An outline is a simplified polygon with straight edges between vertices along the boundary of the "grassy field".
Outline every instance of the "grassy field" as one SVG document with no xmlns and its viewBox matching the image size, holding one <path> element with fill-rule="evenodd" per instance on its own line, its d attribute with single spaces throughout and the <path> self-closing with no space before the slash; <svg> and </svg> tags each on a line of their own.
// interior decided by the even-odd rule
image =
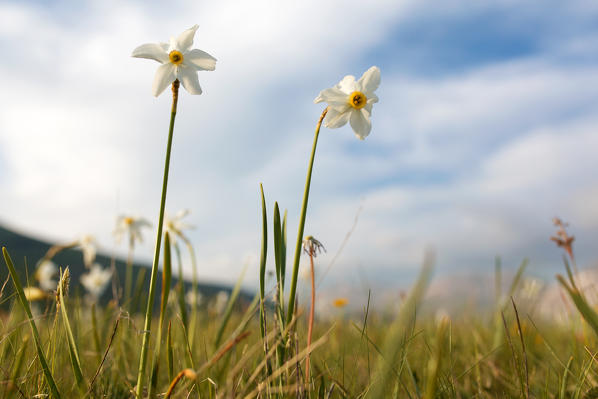
<svg viewBox="0 0 598 399">
<path fill-rule="evenodd" d="M 307 345 L 309 307 L 300 306 L 289 324 L 280 321 L 281 306 L 275 301 L 264 305 L 265 324 L 261 317 L 259 296 L 249 305 L 233 306 L 238 297 L 234 291 L 225 307 L 216 308 L 210 303 L 186 308 L 187 315 L 183 317 L 179 299 L 183 292 L 175 290 L 161 300 L 161 315 L 153 317 L 149 363 L 143 393 L 154 397 L 255 398 L 309 397 L 314 398 L 518 398 L 598 398 L 596 358 L 597 342 L 591 319 L 595 313 L 584 314 L 587 323 L 573 307 L 568 325 L 533 317 L 524 303 L 517 307 L 516 289 L 524 270 L 516 275 L 509 291 L 498 297 L 494 308 L 483 314 L 464 311 L 457 316 L 436 316 L 433 308 L 419 314 L 432 267 L 429 261 L 397 312 L 373 311 L 363 304 L 363 311 L 330 318 L 315 318 L 311 345 Z M 29 292 L 19 292 L 20 282 L 6 282 L 1 299 L 10 305 L 10 311 L 1 317 L 0 365 L 2 397 L 87 397 L 126 398 L 134 396 L 143 330 L 143 315 L 126 313 L 127 303 L 111 303 L 102 309 L 80 297 L 67 296 L 68 277 L 63 276 L 55 294 L 36 298 Z M 574 300 L 580 311 L 593 312 L 581 294 L 581 302 Z M 305 373 L 308 350 L 310 354 L 310 374 Z"/>
</svg>

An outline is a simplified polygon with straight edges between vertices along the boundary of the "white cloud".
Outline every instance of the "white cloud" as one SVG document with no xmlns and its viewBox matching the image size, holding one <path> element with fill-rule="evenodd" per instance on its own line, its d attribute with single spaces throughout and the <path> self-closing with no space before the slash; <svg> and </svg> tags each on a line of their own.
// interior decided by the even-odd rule
<svg viewBox="0 0 598 399">
<path fill-rule="evenodd" d="M 2 220 L 64 241 L 87 231 L 98 235 L 105 248 L 111 248 L 114 217 L 124 211 L 156 219 L 169 109 L 168 94 L 153 100 L 149 91 L 157 63 L 129 58 L 131 49 L 140 43 L 164 40 L 196 22 L 201 25 L 194 44 L 219 58 L 216 71 L 199 75 L 205 93 L 200 98 L 182 94 L 176 126 L 167 209 L 193 208 L 189 222 L 198 227 L 190 234 L 197 245 L 201 278 L 235 280 L 249 254 L 253 254 L 246 280 L 254 285 L 260 234 L 258 183 L 264 181 L 271 225 L 273 200 L 289 210 L 289 261 L 292 257 L 297 219 L 314 125 L 321 108 L 310 103 L 317 92 L 348 73 L 358 75 L 364 71 L 354 69 L 360 54 L 390 38 L 395 24 L 417 13 L 413 4 L 390 1 L 362 2 L 301 2 L 293 5 L 264 1 L 260 2 L 184 3 L 173 16 L 158 8 L 142 9 L 134 3 L 96 2 L 68 25 L 42 6 L 0 5 L 0 14 L 15 22 L 0 26 L 0 39 L 11 56 L 0 64 L 0 159 L 5 166 Z M 336 253 L 361 203 L 363 207 L 356 229 L 327 280 L 359 283 L 358 269 L 372 281 L 383 280 L 392 270 L 418 267 L 425 247 L 436 246 L 440 264 L 449 267 L 471 265 L 500 253 L 516 257 L 536 254 L 539 242 L 550 233 L 550 217 L 562 211 L 587 231 L 598 231 L 598 217 L 588 201 L 598 196 L 592 171 L 598 166 L 591 151 L 596 147 L 595 120 L 598 66 L 555 63 L 551 57 L 540 55 L 527 59 L 500 63 L 451 75 L 428 78 L 393 75 L 392 56 L 382 68 L 381 102 L 374 109 L 372 134 L 364 143 L 355 140 L 349 128 L 322 131 L 316 161 L 306 230 L 323 241 L 329 252 L 318 261 L 325 267 Z M 153 237 L 149 234 L 138 255 L 147 260 L 151 257 Z M 410 181 L 410 174 L 423 176 Z"/>
</svg>

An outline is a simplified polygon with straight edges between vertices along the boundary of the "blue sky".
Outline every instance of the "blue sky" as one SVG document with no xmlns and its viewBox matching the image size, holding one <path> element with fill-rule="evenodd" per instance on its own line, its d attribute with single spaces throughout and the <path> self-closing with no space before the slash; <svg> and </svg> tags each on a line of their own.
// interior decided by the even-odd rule
<svg viewBox="0 0 598 399">
<path fill-rule="evenodd" d="M 437 251 L 437 276 L 491 272 L 495 255 L 504 256 L 506 267 L 515 267 L 524 256 L 531 259 L 530 273 L 550 278 L 561 270 L 560 253 L 548 240 L 556 214 L 570 222 L 580 266 L 591 267 L 597 259 L 593 246 L 598 232 L 597 127 L 598 117 L 598 6 L 588 1 L 500 1 L 477 3 L 462 1 L 323 1 L 268 1 L 203 3 L 179 1 L 161 5 L 129 1 L 56 2 L 0 2 L 0 44 L 5 55 L 0 61 L 0 173 L 4 186 L 0 220 L 17 229 L 64 242 L 85 233 L 95 234 L 104 250 L 124 252 L 111 237 L 116 216 L 124 212 L 156 220 L 170 99 L 166 93 L 155 100 L 149 89 L 158 63 L 130 58 L 131 50 L 141 43 L 164 41 L 196 23 L 200 26 L 194 45 L 218 58 L 216 71 L 199 73 L 204 95 L 182 94 L 177 119 L 167 208 L 173 213 L 186 207 L 193 210 L 187 221 L 197 227 L 189 233 L 197 248 L 203 280 L 233 281 L 248 264 L 247 286 L 255 286 L 260 230 L 258 183 L 263 182 L 271 215 L 274 200 L 289 211 L 289 240 L 294 239 L 306 169 L 315 123 L 323 107 L 312 102 L 316 95 L 348 74 L 359 76 L 373 64 L 381 67 L 382 80 L 372 117 L 373 131 L 363 143 L 355 138 L 349 127 L 322 131 L 315 166 L 306 231 L 321 240 L 329 251 L 319 261 L 324 270 L 360 214 L 350 240 L 323 283 L 332 295 L 349 295 L 366 280 L 374 288 L 403 287 L 420 265 L 426 247 Z M 147 231 L 145 244 L 138 248 L 139 258 L 151 259 L 153 234 Z"/>
</svg>

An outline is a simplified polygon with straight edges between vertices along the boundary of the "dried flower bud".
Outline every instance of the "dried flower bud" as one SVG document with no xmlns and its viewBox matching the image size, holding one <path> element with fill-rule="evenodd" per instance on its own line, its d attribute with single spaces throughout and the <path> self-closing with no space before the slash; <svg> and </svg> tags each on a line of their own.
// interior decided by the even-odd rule
<svg viewBox="0 0 598 399">
<path fill-rule="evenodd" d="M 314 237 L 310 235 L 310 236 L 305 237 L 303 241 L 303 249 L 306 254 L 313 257 L 316 257 L 319 253 L 326 252 L 326 251 L 323 245 L 316 239 Z"/>
</svg>

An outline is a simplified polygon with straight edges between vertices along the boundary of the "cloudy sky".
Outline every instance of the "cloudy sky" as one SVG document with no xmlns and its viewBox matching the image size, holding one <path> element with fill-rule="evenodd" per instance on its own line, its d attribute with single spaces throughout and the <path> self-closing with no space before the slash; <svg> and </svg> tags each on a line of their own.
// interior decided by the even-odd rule
<svg viewBox="0 0 598 399">
<path fill-rule="evenodd" d="M 357 140 L 349 127 L 322 130 L 315 164 L 306 231 L 322 241 L 329 252 L 316 261 L 322 276 L 350 230 L 352 234 L 322 282 L 334 296 L 363 291 L 363 287 L 387 289 L 405 285 L 418 269 L 426 247 L 436 250 L 438 277 L 491 272 L 495 255 L 502 255 L 506 267 L 513 268 L 526 256 L 531 260 L 530 273 L 550 278 L 562 269 L 560 251 L 547 239 L 554 230 L 550 219 L 557 215 L 570 222 L 580 266 L 590 267 L 598 257 L 595 246 L 598 230 L 598 6 L 592 1 L 423 1 L 178 1 L 151 4 L 142 1 L 30 2 L 0 1 L 0 85 L 0 180 L 2 184 L 0 222 L 12 228 L 61 243 L 88 233 L 96 235 L 103 250 L 124 253 L 111 236 L 118 214 L 142 215 L 156 224 L 170 105 L 168 94 L 152 98 L 151 85 L 158 63 L 129 57 L 133 48 L 143 43 L 165 41 L 197 23 L 199 27 L 194 45 L 219 59 L 215 72 L 200 72 L 202 96 L 181 95 L 175 132 L 167 206 L 171 213 L 186 208 L 193 210 L 187 221 L 197 227 L 189 233 L 197 249 L 202 280 L 231 282 L 247 264 L 246 286 L 256 286 L 260 231 L 259 182 L 264 183 L 270 222 L 274 200 L 289 212 L 289 243 L 295 240 L 299 210 L 315 123 L 324 106 L 312 103 L 317 94 L 349 73 L 358 77 L 373 64 L 383 72 L 378 104 L 373 109 L 371 135 L 364 141 Z M 146 231 L 144 244 L 136 250 L 139 259 L 152 259 L 154 232 Z"/>
</svg>

